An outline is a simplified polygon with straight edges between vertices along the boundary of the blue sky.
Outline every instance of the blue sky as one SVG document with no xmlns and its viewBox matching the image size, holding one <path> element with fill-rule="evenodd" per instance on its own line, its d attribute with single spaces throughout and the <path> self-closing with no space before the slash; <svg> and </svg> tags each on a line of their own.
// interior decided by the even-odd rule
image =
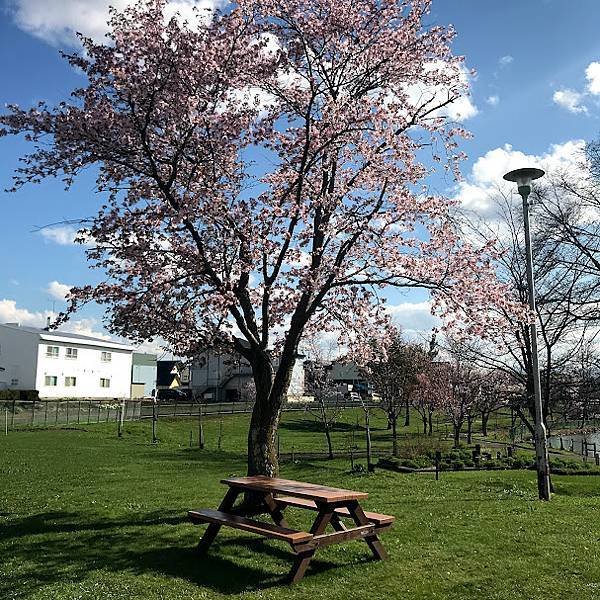
<svg viewBox="0 0 600 600">
<path fill-rule="evenodd" d="M 474 209 L 486 211 L 485 197 L 504 171 L 527 161 L 551 166 L 569 163 L 582 141 L 600 137 L 600 63 L 600 36 L 600 2 L 596 0 L 434 0 L 430 24 L 453 24 L 457 31 L 454 52 L 465 55 L 467 66 L 478 71 L 471 83 L 471 116 L 462 123 L 475 137 L 462 145 L 469 157 L 462 170 L 466 180 L 458 187 L 445 180 L 433 182 L 437 190 L 460 199 Z M 67 193 L 59 181 L 47 181 L 37 186 L 29 186 L 13 194 L 0 193 L 1 234 L 0 239 L 0 322 L 15 320 L 35 325 L 43 321 L 48 312 L 65 307 L 60 298 L 65 286 L 95 281 L 97 276 L 86 267 L 83 249 L 71 243 L 71 232 L 65 226 L 36 231 L 39 227 L 92 214 L 99 203 L 91 178 L 83 178 Z M 102 34 L 105 6 L 104 0 L 1 0 L 0 21 L 0 102 L 27 106 L 43 98 L 53 103 L 64 99 L 82 80 L 59 55 L 59 48 L 72 49 L 74 28 L 96 35 Z M 408 329 L 421 330 L 431 325 L 424 294 L 391 297 L 399 321 Z M 11 186 L 11 174 L 28 146 L 17 138 L 0 138 L 0 189 Z M 101 331 L 98 310 L 90 307 L 77 316 L 77 329 Z M 177 0 L 179 8 L 187 9 L 194 0 Z"/>
</svg>

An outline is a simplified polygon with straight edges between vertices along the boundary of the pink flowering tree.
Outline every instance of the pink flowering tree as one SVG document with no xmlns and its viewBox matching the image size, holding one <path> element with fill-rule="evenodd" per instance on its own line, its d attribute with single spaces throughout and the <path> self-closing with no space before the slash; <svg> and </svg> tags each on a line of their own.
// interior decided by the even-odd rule
<svg viewBox="0 0 600 600">
<path fill-rule="evenodd" d="M 87 78 L 82 88 L 74 90 L 70 101 L 52 107 L 43 102 L 28 111 L 12 105 L 0 119 L 1 134 L 23 134 L 34 146 L 16 174 L 16 186 L 58 176 L 69 186 L 83 170 L 94 169 L 104 201 L 82 235 L 95 242 L 87 257 L 105 276 L 101 284 L 72 289 L 70 312 L 89 300 L 105 305 L 109 330 L 139 341 L 161 336 L 179 356 L 192 356 L 209 346 L 237 351 L 251 363 L 257 397 L 248 435 L 248 473 L 277 474 L 276 433 L 301 338 L 309 331 L 340 330 L 343 345 L 358 347 L 385 318 L 385 306 L 379 294 L 384 287 L 431 289 L 435 312 L 472 334 L 504 325 L 484 307 L 492 305 L 518 313 L 494 275 L 492 246 L 477 250 L 462 241 L 453 226 L 448 199 L 428 194 L 423 182 L 430 170 L 420 160 L 426 151 L 451 172 L 457 173 L 457 141 L 467 134 L 450 120 L 447 107 L 467 93 L 462 59 L 451 54 L 452 29 L 426 26 L 429 0 L 240 0 L 222 13 L 199 14 L 194 23 L 165 18 L 165 0 L 143 0 L 119 13 L 113 11 L 106 44 L 82 38 L 83 52 L 66 59 Z"/>
<path fill-rule="evenodd" d="M 444 369 L 444 363 L 436 363 L 428 360 L 423 370 L 415 376 L 416 381 L 410 392 L 411 404 L 420 416 L 423 427 L 423 434 L 433 435 L 433 416 L 436 411 L 442 408 L 447 404 L 447 400 L 449 393 L 448 383 Z"/>
</svg>

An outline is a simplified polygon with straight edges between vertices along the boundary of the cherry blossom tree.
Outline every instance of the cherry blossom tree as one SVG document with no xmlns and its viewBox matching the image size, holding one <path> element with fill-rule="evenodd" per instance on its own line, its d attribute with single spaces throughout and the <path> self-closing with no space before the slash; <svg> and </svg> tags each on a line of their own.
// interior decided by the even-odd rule
<svg viewBox="0 0 600 600">
<path fill-rule="evenodd" d="M 447 363 L 434 362 L 428 359 L 423 370 L 416 375 L 416 382 L 412 389 L 410 394 L 412 406 L 420 416 L 423 424 L 423 434 L 433 435 L 433 414 L 438 410 L 447 405 L 450 392 L 447 374 Z"/>
<path fill-rule="evenodd" d="M 452 28 L 425 26 L 430 0 L 244 0 L 191 22 L 165 17 L 165 0 L 141 0 L 120 12 L 113 11 L 105 44 L 82 38 L 83 52 L 65 57 L 87 80 L 57 107 L 42 102 L 28 110 L 12 105 L 0 119 L 1 135 L 24 134 L 34 148 L 17 171 L 15 187 L 54 176 L 62 178 L 68 188 L 84 169 L 95 168 L 98 188 L 105 200 L 80 234 L 94 243 L 87 256 L 104 275 L 101 284 L 72 289 L 68 314 L 90 300 L 105 306 L 109 330 L 138 341 L 161 336 L 176 354 L 189 357 L 210 346 L 236 351 L 251 363 L 257 396 L 248 437 L 248 473 L 277 474 L 276 433 L 301 338 L 306 332 L 340 330 L 341 343 L 356 349 L 385 321 L 384 287 L 431 289 L 434 310 L 465 333 L 480 334 L 504 326 L 503 312 L 525 314 L 494 276 L 492 243 L 477 249 L 462 241 L 454 226 L 448 199 L 428 193 L 424 183 L 431 170 L 423 161 L 426 154 L 455 175 L 462 155 L 456 145 L 467 133 L 452 120 L 449 107 L 468 93 L 462 58 L 451 54 Z M 491 304 L 504 310 L 487 311 Z"/>
</svg>

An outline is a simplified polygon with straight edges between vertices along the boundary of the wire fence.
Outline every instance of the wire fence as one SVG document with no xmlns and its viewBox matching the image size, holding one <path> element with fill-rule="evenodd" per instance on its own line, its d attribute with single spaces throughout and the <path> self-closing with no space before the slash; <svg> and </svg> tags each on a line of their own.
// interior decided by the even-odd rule
<svg viewBox="0 0 600 600">
<path fill-rule="evenodd" d="M 253 403 L 249 401 L 221 402 L 215 403 L 181 402 L 156 402 L 146 399 L 114 399 L 110 400 L 78 399 L 35 400 L 37 401 L 0 400 L 0 421 L 6 431 L 31 428 L 101 423 L 101 422 L 136 421 L 147 419 L 178 418 L 198 417 L 199 412 L 203 415 L 218 415 L 252 413 Z M 287 402 L 283 409 L 287 411 L 306 411 L 306 402 Z M 361 407 L 360 403 L 349 400 L 341 404 L 335 405 L 344 408 Z"/>
</svg>

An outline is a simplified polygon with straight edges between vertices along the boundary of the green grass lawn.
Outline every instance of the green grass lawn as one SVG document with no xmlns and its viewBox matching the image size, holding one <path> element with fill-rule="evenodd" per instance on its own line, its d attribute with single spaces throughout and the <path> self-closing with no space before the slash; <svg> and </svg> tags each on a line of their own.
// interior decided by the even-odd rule
<svg viewBox="0 0 600 600">
<path fill-rule="evenodd" d="M 150 422 L 126 424 L 123 439 L 117 439 L 114 423 L 72 429 L 19 431 L 0 438 L 0 598 L 187 600 L 221 598 L 260 599 L 353 598 L 452 599 L 591 599 L 600 596 L 600 477 L 555 477 L 557 493 L 550 504 L 535 501 L 535 472 L 519 471 L 444 473 L 438 483 L 428 474 L 402 474 L 379 471 L 369 476 L 349 475 L 349 460 L 283 463 L 282 476 L 370 492 L 364 507 L 397 516 L 395 527 L 382 538 L 391 560 L 374 562 L 365 543 L 356 541 L 319 550 L 303 582 L 291 587 L 280 583 L 292 564 L 288 545 L 223 528 L 208 556 L 200 560 L 191 552 L 203 529 L 187 524 L 186 510 L 196 507 L 216 507 L 225 491 L 219 480 L 224 476 L 245 474 L 244 450 L 247 415 L 206 420 L 206 449 L 188 448 L 190 430 L 196 435 L 194 422 L 159 422 L 159 445 L 150 446 Z M 283 449 L 324 449 L 324 437 L 315 433 L 309 416 L 296 413 L 285 416 L 282 431 Z M 349 436 L 356 415 L 347 415 L 335 436 L 341 446 Z M 315 513 L 289 512 L 289 521 L 305 528 Z M 388 437 L 383 419 L 375 418 L 375 439 Z M 221 451 L 216 442 L 222 428 Z"/>
</svg>

